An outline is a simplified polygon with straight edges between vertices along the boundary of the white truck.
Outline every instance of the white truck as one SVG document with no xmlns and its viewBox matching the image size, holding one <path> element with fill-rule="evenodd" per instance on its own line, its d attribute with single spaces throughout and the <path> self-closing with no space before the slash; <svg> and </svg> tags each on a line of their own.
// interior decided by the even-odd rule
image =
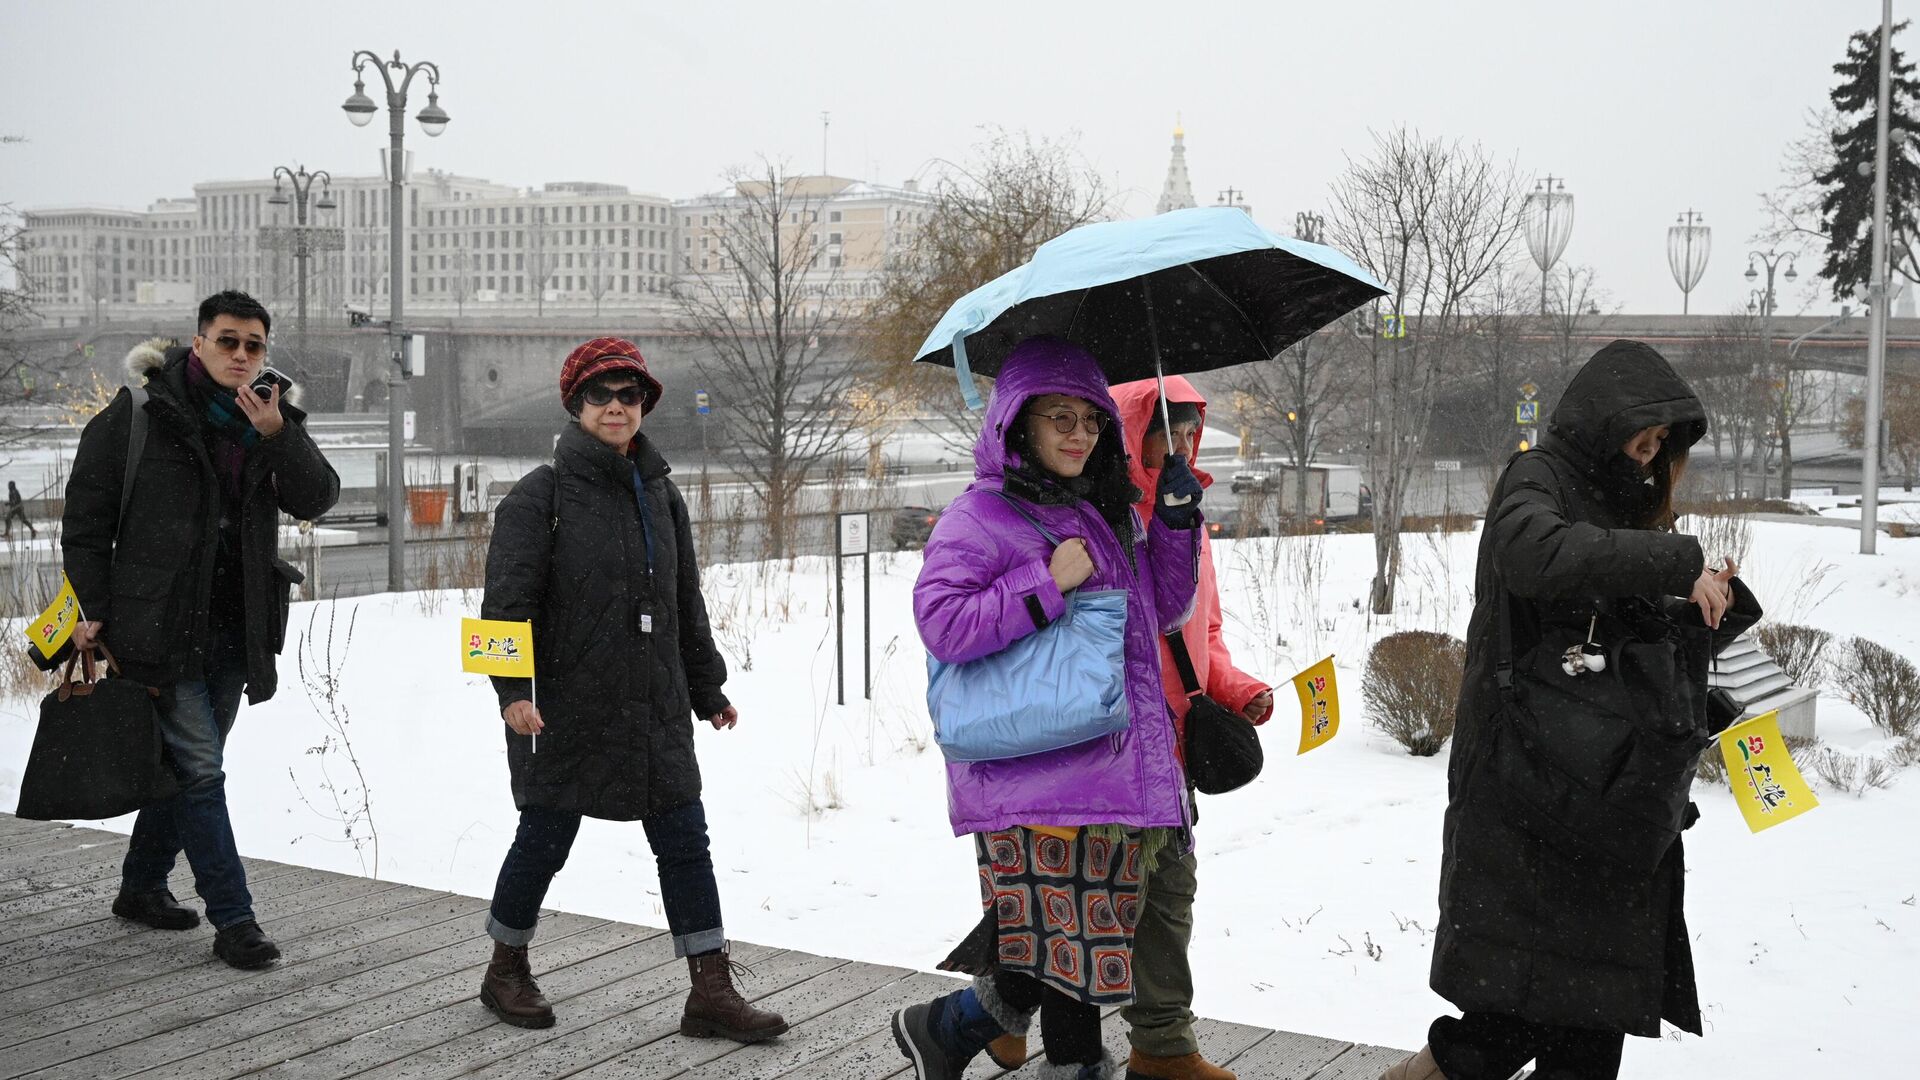
<svg viewBox="0 0 1920 1080">
<path fill-rule="evenodd" d="M 1240 507 L 1250 508 L 1263 501 L 1269 509 L 1261 516 L 1275 519 L 1305 519 L 1320 524 L 1350 520 L 1370 516 L 1373 496 L 1358 466 L 1313 461 L 1306 466 L 1306 506 L 1301 508 L 1298 481 L 1301 468 L 1290 463 L 1261 461 L 1231 475 L 1230 489 L 1239 499 Z"/>
</svg>

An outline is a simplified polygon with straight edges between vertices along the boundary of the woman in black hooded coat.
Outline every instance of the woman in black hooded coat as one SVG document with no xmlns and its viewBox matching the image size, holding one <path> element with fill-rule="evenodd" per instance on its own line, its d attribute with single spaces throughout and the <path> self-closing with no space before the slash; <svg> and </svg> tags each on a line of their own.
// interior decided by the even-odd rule
<svg viewBox="0 0 1920 1080">
<path fill-rule="evenodd" d="M 1539 448 L 1514 457 L 1495 488 L 1481 539 L 1467 657 L 1450 764 L 1432 988 L 1465 1014 L 1434 1021 L 1426 1050 L 1385 1074 L 1392 1080 L 1503 1080 L 1535 1058 L 1542 1077 L 1615 1077 L 1625 1034 L 1658 1037 L 1662 1018 L 1697 1035 L 1702 1026 L 1682 904 L 1684 865 L 1679 833 L 1699 815 L 1687 798 L 1697 761 L 1730 717 L 1708 711 L 1707 675 L 1712 656 L 1757 620 L 1760 609 L 1728 561 L 1710 567 L 1697 539 L 1673 531 L 1672 498 L 1690 447 L 1705 432 L 1705 409 L 1659 353 L 1640 342 L 1616 341 L 1597 352 L 1568 385 Z M 1565 664 L 1588 641 L 1587 653 L 1605 661 Z"/>
</svg>

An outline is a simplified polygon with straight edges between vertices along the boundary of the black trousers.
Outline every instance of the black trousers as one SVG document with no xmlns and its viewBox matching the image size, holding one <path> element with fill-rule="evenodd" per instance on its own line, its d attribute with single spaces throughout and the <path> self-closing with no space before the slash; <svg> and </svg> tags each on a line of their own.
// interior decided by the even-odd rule
<svg viewBox="0 0 1920 1080">
<path fill-rule="evenodd" d="M 1625 1033 L 1537 1024 L 1507 1014 L 1468 1012 L 1461 1017 L 1440 1017 L 1431 1026 L 1427 1042 L 1438 1065 L 1448 1080 L 1507 1080 L 1530 1060 L 1536 1064 L 1532 1080 L 1614 1080 L 1618 1077 Z"/>
<path fill-rule="evenodd" d="M 1099 1063 L 1104 1057 L 1100 1008 L 1067 995 L 1022 972 L 999 970 L 993 976 L 996 990 L 1003 1001 L 1016 1010 L 1029 1013 L 1038 1008 L 1045 1059 L 1050 1063 L 1081 1065 Z"/>
</svg>

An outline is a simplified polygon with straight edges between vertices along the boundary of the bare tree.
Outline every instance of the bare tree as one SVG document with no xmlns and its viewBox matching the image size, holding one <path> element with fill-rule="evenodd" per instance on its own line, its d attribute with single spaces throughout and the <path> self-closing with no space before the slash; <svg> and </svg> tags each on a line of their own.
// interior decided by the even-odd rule
<svg viewBox="0 0 1920 1080">
<path fill-rule="evenodd" d="M 1469 329 L 1472 300 L 1509 260 L 1521 226 L 1522 188 L 1513 162 L 1498 162 L 1480 145 L 1427 137 L 1404 127 L 1374 137 L 1373 153 L 1349 165 L 1332 186 L 1332 229 L 1336 243 L 1389 286 L 1387 336 L 1371 338 L 1368 358 L 1370 423 L 1368 455 L 1374 492 L 1376 572 L 1371 593 L 1371 610 L 1377 614 L 1392 613 L 1400 561 L 1400 525 L 1415 463 L 1423 451 L 1436 393 L 1449 359 Z"/>
<path fill-rule="evenodd" d="M 596 318 L 600 315 L 601 301 L 611 285 L 612 277 L 607 271 L 607 253 L 601 244 L 595 243 L 590 252 L 587 280 L 588 288 L 595 302 L 595 314 Z"/>
<path fill-rule="evenodd" d="M 1072 138 L 1048 139 L 991 128 L 966 163 L 942 162 L 923 220 L 897 241 L 878 294 L 859 325 L 863 382 L 902 415 L 912 414 L 960 452 L 971 448 L 977 423 L 961 406 L 950 374 L 910 364 L 926 335 L 954 302 L 971 290 L 1027 261 L 1039 245 L 1067 230 L 1105 216 L 1110 197 L 1099 175 L 1080 158 Z"/>
<path fill-rule="evenodd" d="M 1468 334 L 1454 357 L 1456 376 L 1450 393 L 1443 391 L 1442 414 L 1478 464 L 1484 467 L 1489 497 L 1503 463 L 1517 448 L 1520 429 L 1513 409 L 1522 384 L 1537 380 L 1543 352 L 1538 337 L 1538 284 L 1515 267 L 1506 267 L 1488 278 L 1486 287 L 1475 293 L 1468 306 Z"/>
<path fill-rule="evenodd" d="M 858 376 L 854 365 L 824 352 L 824 346 L 841 333 L 845 317 L 831 298 L 838 271 L 823 257 L 817 226 L 824 193 L 785 173 L 784 167 L 766 161 L 763 172 L 732 174 L 732 193 L 720 200 L 705 236 L 719 256 L 719 268 L 703 273 L 688 255 L 674 291 L 685 327 L 706 346 L 696 363 L 714 394 L 716 415 L 724 432 L 722 453 L 732 457 L 760 499 L 766 514 L 767 555 L 780 559 L 788 554 L 797 495 L 824 461 L 842 451 L 853 421 L 840 410 Z"/>
<path fill-rule="evenodd" d="M 1887 437 L 1883 442 L 1884 451 L 1901 465 L 1904 491 L 1911 492 L 1920 473 L 1920 377 L 1889 372 L 1885 383 L 1883 416 Z M 1841 432 L 1844 444 L 1858 450 L 1864 446 L 1864 400 L 1856 396 L 1847 402 Z"/>
<path fill-rule="evenodd" d="M 454 282 L 454 294 L 459 315 L 464 315 L 464 303 L 471 291 L 471 281 L 470 274 L 472 257 L 463 243 L 457 243 L 452 259 L 455 271 Z M 461 234 L 455 233 L 456 242 L 461 239 Z"/>
<path fill-rule="evenodd" d="M 553 232 L 546 207 L 537 205 L 532 208 L 527 233 L 527 265 L 528 279 L 536 296 L 538 315 L 544 315 L 544 295 L 547 283 L 552 279 L 559 265 L 559 254 L 554 249 Z"/>
<path fill-rule="evenodd" d="M 1722 470 L 1731 468 L 1731 494 L 1737 498 L 1747 495 L 1745 479 L 1749 453 L 1759 440 L 1770 409 L 1764 383 L 1763 345 L 1758 319 L 1741 311 L 1716 319 L 1693 353 L 1693 368 L 1688 380 L 1708 412 L 1710 437 Z"/>
<path fill-rule="evenodd" d="M 1355 399 L 1357 386 L 1352 376 L 1354 365 L 1365 357 L 1365 348 L 1344 322 L 1292 345 L 1271 362 L 1244 365 L 1236 369 L 1230 384 L 1237 404 L 1244 404 L 1243 417 L 1257 420 L 1262 428 L 1280 432 L 1294 469 L 1295 498 L 1289 512 L 1301 519 L 1311 519 L 1308 465 L 1317 460 L 1342 411 Z"/>
</svg>

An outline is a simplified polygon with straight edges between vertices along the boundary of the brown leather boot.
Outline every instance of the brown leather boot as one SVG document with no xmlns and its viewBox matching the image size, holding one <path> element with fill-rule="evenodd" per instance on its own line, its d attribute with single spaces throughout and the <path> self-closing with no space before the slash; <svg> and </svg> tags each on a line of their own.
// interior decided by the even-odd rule
<svg viewBox="0 0 1920 1080">
<path fill-rule="evenodd" d="M 986 1052 L 995 1064 L 1004 1071 L 1015 1071 L 1022 1067 L 1028 1059 L 1027 1039 L 1026 1035 L 1004 1034 L 993 1039 L 986 1047 Z"/>
<path fill-rule="evenodd" d="M 682 1035 L 698 1038 L 720 1037 L 743 1043 L 754 1043 L 782 1035 L 788 1031 L 788 1025 L 779 1014 L 753 1008 L 732 985 L 731 968 L 739 967 L 743 974 L 750 973 L 744 966 L 733 964 L 725 951 L 687 958 L 692 989 L 687 1000 L 680 1029 Z"/>
<path fill-rule="evenodd" d="M 1213 1065 L 1198 1053 L 1169 1057 L 1158 1057 L 1145 1054 L 1136 1048 L 1131 1051 L 1126 1075 L 1128 1080 L 1237 1080 L 1237 1074 Z"/>
<path fill-rule="evenodd" d="M 1429 1047 L 1423 1046 L 1420 1051 L 1409 1058 L 1389 1068 L 1381 1074 L 1380 1080 L 1446 1080 Z"/>
<path fill-rule="evenodd" d="M 531 975 L 527 946 L 513 947 L 495 941 L 492 960 L 487 967 L 479 995 L 479 1001 L 505 1023 L 524 1028 L 549 1028 L 555 1023 L 554 1011 Z"/>
</svg>

